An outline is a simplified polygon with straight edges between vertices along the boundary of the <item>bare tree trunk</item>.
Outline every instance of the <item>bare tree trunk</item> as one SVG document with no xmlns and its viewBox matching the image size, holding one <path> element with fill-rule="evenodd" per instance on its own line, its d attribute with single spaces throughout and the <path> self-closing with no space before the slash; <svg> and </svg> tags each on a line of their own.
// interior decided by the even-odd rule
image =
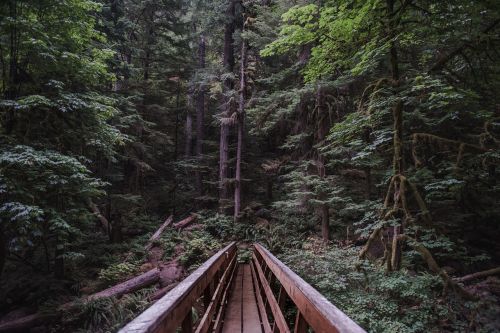
<svg viewBox="0 0 500 333">
<path fill-rule="evenodd" d="M 330 238 L 329 214 L 329 208 L 327 204 L 323 204 L 321 207 L 321 223 L 322 237 L 324 242 L 328 242 Z"/>
<path fill-rule="evenodd" d="M 58 242 L 56 244 L 55 254 L 54 257 L 55 257 L 54 270 L 55 277 L 59 279 L 63 279 L 64 277 L 64 270 L 65 272 L 64 265 L 64 256 L 63 258 L 64 252 L 64 247 L 65 246 Z"/>
<path fill-rule="evenodd" d="M 180 76 L 177 82 L 177 88 L 175 106 L 175 120 L 174 141 L 174 145 L 175 143 L 174 150 L 174 161 L 178 161 L 178 155 L 179 127 L 179 121 L 180 101 L 181 85 L 181 81 Z"/>
<path fill-rule="evenodd" d="M 237 150 L 235 183 L 234 204 L 235 202 L 234 213 L 234 219 L 236 220 L 240 212 L 241 204 L 241 160 L 243 145 L 244 126 L 245 110 L 245 105 L 246 75 L 245 73 L 246 69 L 246 55 L 247 47 L 246 42 L 243 38 L 241 49 L 240 80 L 239 98 L 238 117 L 238 127 Z"/>
<path fill-rule="evenodd" d="M 394 151 L 393 162 L 393 171 L 394 175 L 402 175 L 404 171 L 403 160 L 403 105 L 401 100 L 399 99 L 393 109 L 393 121 L 394 125 L 393 134 L 393 147 Z M 388 34 L 391 40 L 390 55 L 390 61 L 393 87 L 399 86 L 399 75 L 398 52 L 395 39 L 396 35 L 394 8 L 394 0 L 386 0 L 387 6 L 387 10 Z M 404 234 L 403 223 L 399 225 L 393 227 L 392 252 L 390 262 L 391 270 L 399 270 L 401 264 L 402 250 L 402 238 L 398 236 Z M 401 186 L 399 179 L 394 185 L 395 189 L 394 197 L 395 203 L 401 199 L 401 191 L 404 190 Z"/>
<path fill-rule="evenodd" d="M 329 241 L 330 237 L 330 225 L 329 206 L 327 202 L 321 204 L 319 208 L 319 212 L 321 221 L 321 226 L 322 238 L 325 243 Z M 318 173 L 320 177 L 324 179 L 326 177 L 325 160 L 323 156 L 319 156 L 317 161 L 318 165 Z M 327 198 L 325 193 L 319 193 L 318 200 L 325 201 Z"/>
<path fill-rule="evenodd" d="M 17 92 L 17 86 L 18 58 L 18 51 L 17 20 L 17 1 L 13 0 L 14 1 L 9 1 L 9 11 L 10 17 L 14 20 L 14 24 L 11 25 L 10 32 L 10 44 L 9 59 L 10 57 L 9 70 L 8 85 L 6 97 L 9 99 L 15 99 Z"/>
<path fill-rule="evenodd" d="M 317 90 L 316 103 L 319 117 L 318 125 L 319 127 L 316 132 L 316 138 L 318 142 L 322 142 L 325 138 L 328 132 L 329 126 L 328 117 L 324 115 L 327 112 L 325 106 L 324 95 L 322 87 L 319 84 Z M 326 193 L 318 193 L 318 199 L 324 202 L 319 208 L 319 212 L 321 221 L 321 229 L 323 241 L 328 242 L 330 238 L 330 227 L 329 204 L 325 202 L 327 199 Z M 326 179 L 325 157 L 318 150 L 317 155 L 317 161 L 318 174 L 322 179 Z"/>
<path fill-rule="evenodd" d="M 185 133 L 185 140 L 186 138 L 185 145 L 185 155 L 187 158 L 192 156 L 192 148 L 192 123 L 193 122 L 191 113 L 189 109 L 190 108 L 188 108 L 186 116 Z"/>
<path fill-rule="evenodd" d="M 227 182 L 228 174 L 228 163 L 229 147 L 228 143 L 229 129 L 229 124 L 223 121 L 220 126 L 220 139 L 219 150 L 220 154 L 219 159 L 219 185 L 220 189 L 219 198 L 220 211 L 225 211 L 225 203 L 228 198 L 228 186 Z M 233 72 L 234 64 L 234 59 L 233 34 L 235 30 L 234 15 L 235 17 L 235 1 L 231 0 L 226 13 L 228 21 L 225 26 L 224 41 L 223 64 L 226 72 Z M 224 101 L 224 105 L 222 113 L 222 118 L 229 118 L 233 112 L 233 104 L 231 98 L 225 96 Z M 224 92 L 227 93 L 233 88 L 233 83 L 231 79 L 226 79 L 224 82 Z"/>
<path fill-rule="evenodd" d="M 0 279 L 2 274 L 2 273 L 4 265 L 5 265 L 7 254 L 7 244 L 5 235 L 2 229 L 0 227 Z"/>
<path fill-rule="evenodd" d="M 371 199 L 371 195 L 372 171 L 370 166 L 367 166 L 364 170 L 366 175 L 365 182 L 365 197 L 368 201 L 369 200 Z M 367 145 L 371 143 L 371 128 L 367 127 L 364 130 L 363 136 L 363 140 Z"/>
<path fill-rule="evenodd" d="M 205 100 L 205 94 L 204 87 L 200 86 L 197 98 L 196 121 L 196 130 L 197 134 L 196 141 L 196 155 L 198 164 L 201 163 L 203 151 L 204 129 Z M 205 68 L 205 63 L 206 45 L 205 36 L 201 34 L 199 42 L 199 68 Z M 202 186 L 202 176 L 201 172 L 198 168 L 195 173 L 196 179 L 196 185 L 197 193 L 201 196 L 203 191 Z"/>
<path fill-rule="evenodd" d="M 9 2 L 9 13 L 14 22 L 10 24 L 10 35 L 9 58 L 9 72 L 7 84 L 5 91 L 5 95 L 6 99 L 15 99 L 17 94 L 17 89 L 18 53 L 17 11 L 17 1 L 13 0 Z M 8 135 L 14 130 L 16 119 L 13 106 L 7 109 L 5 117 L 5 133 Z"/>
</svg>

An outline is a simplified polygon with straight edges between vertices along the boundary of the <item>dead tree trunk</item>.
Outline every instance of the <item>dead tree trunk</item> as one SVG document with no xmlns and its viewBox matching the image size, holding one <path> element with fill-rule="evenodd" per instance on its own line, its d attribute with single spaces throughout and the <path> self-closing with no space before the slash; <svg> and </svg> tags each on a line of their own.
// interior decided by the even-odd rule
<svg viewBox="0 0 500 333">
<path fill-rule="evenodd" d="M 229 129 L 229 121 L 226 120 L 232 115 L 234 108 L 232 98 L 227 96 L 233 87 L 233 83 L 231 79 L 228 78 L 224 80 L 224 90 L 225 96 L 223 99 L 223 105 L 221 114 L 220 137 L 219 150 L 220 154 L 219 159 L 219 186 L 220 190 L 219 195 L 219 209 L 224 212 L 228 196 L 228 184 L 227 180 L 228 176 L 228 163 L 229 147 L 228 143 Z M 234 68 L 234 59 L 233 34 L 235 30 L 235 24 L 234 20 L 235 14 L 235 1 L 231 0 L 226 13 L 228 20 L 225 27 L 224 42 L 223 64 L 226 72 L 232 73 Z"/>
<path fill-rule="evenodd" d="M 193 214 L 188 217 L 174 224 L 173 227 L 176 229 L 182 229 L 186 227 L 196 220 L 197 216 Z"/>
<path fill-rule="evenodd" d="M 205 100 L 205 90 L 203 86 L 200 86 L 197 98 L 196 115 L 196 155 L 198 164 L 201 163 L 203 151 L 204 129 Z M 205 68 L 205 62 L 206 46 L 205 35 L 200 35 L 198 55 L 199 57 L 199 68 L 201 69 Z M 202 175 L 201 171 L 197 168 L 195 175 L 196 181 L 196 185 L 197 193 L 201 196 L 203 191 L 202 186 Z"/>
<path fill-rule="evenodd" d="M 153 246 L 154 242 L 156 242 L 161 236 L 165 229 L 173 223 L 173 217 L 171 214 L 165 221 L 150 238 L 147 243 L 145 247 L 145 250 L 149 251 Z"/>
</svg>

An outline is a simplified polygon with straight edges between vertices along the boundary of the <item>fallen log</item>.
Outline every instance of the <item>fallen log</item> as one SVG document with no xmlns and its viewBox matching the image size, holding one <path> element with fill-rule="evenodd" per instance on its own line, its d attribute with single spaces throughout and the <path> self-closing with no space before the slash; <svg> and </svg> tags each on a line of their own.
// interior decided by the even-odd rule
<svg viewBox="0 0 500 333">
<path fill-rule="evenodd" d="M 476 279 L 486 277 L 493 275 L 500 274 L 500 267 L 493 268 L 493 269 L 477 272 L 458 278 L 453 279 L 458 282 L 465 282 Z"/>
<path fill-rule="evenodd" d="M 109 288 L 99 292 L 86 297 L 85 300 L 88 301 L 109 297 L 119 297 L 126 294 L 136 291 L 154 283 L 158 282 L 160 275 L 160 269 L 156 267 L 142 274 L 131 279 Z"/>
<path fill-rule="evenodd" d="M 153 246 L 154 242 L 158 240 L 166 228 L 172 224 L 173 220 L 173 216 L 171 214 L 165 221 L 158 229 L 150 238 L 148 241 L 148 242 L 145 247 L 145 250 L 150 250 Z"/>
<path fill-rule="evenodd" d="M 186 227 L 192 223 L 192 222 L 196 220 L 197 216 L 195 214 L 191 214 L 190 216 L 179 222 L 174 224 L 174 228 L 178 229 L 182 229 Z"/>
<path fill-rule="evenodd" d="M 66 303 L 58 307 L 54 313 L 37 313 L 0 324 L 0 332 L 8 332 L 25 331 L 31 328 L 44 323 L 50 320 L 59 318 L 63 313 L 69 311 L 82 302 L 86 302 L 109 297 L 118 297 L 138 290 L 155 283 L 160 279 L 160 268 L 153 268 L 147 272 L 121 283 L 94 294 L 82 298 L 76 301 Z"/>
</svg>

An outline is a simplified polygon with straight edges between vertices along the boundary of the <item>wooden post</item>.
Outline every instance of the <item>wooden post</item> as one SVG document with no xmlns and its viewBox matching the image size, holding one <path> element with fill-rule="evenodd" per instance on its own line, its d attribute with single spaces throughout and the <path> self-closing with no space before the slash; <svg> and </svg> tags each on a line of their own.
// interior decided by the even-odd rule
<svg viewBox="0 0 500 333">
<path fill-rule="evenodd" d="M 286 299 L 286 291 L 285 291 L 283 286 L 280 286 L 277 302 L 280 310 L 283 311 L 284 304 Z M 279 330 L 275 322 L 273 325 L 273 333 L 278 333 L 279 331 Z"/>
<path fill-rule="evenodd" d="M 191 308 L 188 313 L 184 319 L 182 323 L 181 330 L 182 333 L 192 333 L 193 331 L 193 324 L 192 317 L 193 313 Z"/>
<path fill-rule="evenodd" d="M 295 321 L 294 332 L 295 333 L 306 333 L 308 328 L 307 322 L 305 320 L 303 316 L 297 308 L 297 313 Z"/>
</svg>

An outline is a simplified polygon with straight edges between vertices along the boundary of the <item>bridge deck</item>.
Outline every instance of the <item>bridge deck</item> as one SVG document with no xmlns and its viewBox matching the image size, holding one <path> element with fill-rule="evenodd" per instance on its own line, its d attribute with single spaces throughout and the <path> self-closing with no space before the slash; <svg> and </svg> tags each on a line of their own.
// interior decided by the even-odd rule
<svg viewBox="0 0 500 333">
<path fill-rule="evenodd" d="M 173 289 L 122 329 L 120 333 L 256 333 L 308 333 L 311 329 L 316 333 L 366 333 L 365 331 L 279 260 L 260 244 L 254 244 L 252 258 L 249 264 L 238 264 L 236 243 L 232 242 L 209 259 Z M 195 317 L 193 308 L 201 315 Z"/>
<path fill-rule="evenodd" d="M 254 286 L 252 279 L 251 269 L 249 264 L 241 264 L 237 269 L 237 273 L 228 302 L 223 324 L 222 333 L 262 333 L 262 329 L 258 309 Z"/>
</svg>

